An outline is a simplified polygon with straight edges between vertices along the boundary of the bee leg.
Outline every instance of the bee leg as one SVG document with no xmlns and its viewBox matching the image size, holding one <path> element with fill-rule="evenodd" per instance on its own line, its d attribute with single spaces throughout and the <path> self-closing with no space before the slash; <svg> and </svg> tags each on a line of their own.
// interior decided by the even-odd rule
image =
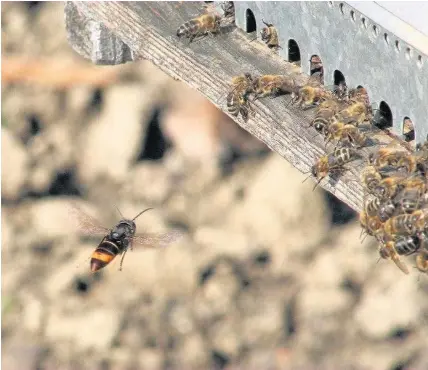
<svg viewBox="0 0 428 370">
<path fill-rule="evenodd" d="M 214 38 L 215 36 L 219 31 L 215 31 L 215 32 L 208 31 L 207 34 L 207 36 L 209 36 Z"/>
<path fill-rule="evenodd" d="M 398 256 L 398 254 L 394 252 L 391 257 L 392 260 L 401 271 L 406 274 L 409 274 L 409 271 L 407 266 L 402 262 Z"/>
<path fill-rule="evenodd" d="M 191 34 L 189 37 L 189 42 L 188 44 L 192 43 L 194 40 L 198 41 L 205 36 L 207 35 L 202 35 L 199 33 L 194 33 L 196 34 Z"/>
<path fill-rule="evenodd" d="M 255 117 L 256 112 L 254 108 L 250 105 L 248 105 L 248 110 L 249 114 L 253 117 Z"/>
<path fill-rule="evenodd" d="M 426 251 L 422 251 L 417 255 L 416 260 L 416 265 L 417 269 L 421 272 L 428 273 L 428 252 Z"/>
<path fill-rule="evenodd" d="M 189 38 L 188 46 L 189 45 L 192 43 L 193 39 L 195 39 L 196 36 L 195 35 L 191 35 Z"/>
<path fill-rule="evenodd" d="M 305 104 L 301 106 L 302 111 L 303 110 L 307 110 L 313 108 L 314 105 L 312 104 Z"/>
<path fill-rule="evenodd" d="M 240 110 L 241 116 L 245 123 L 246 122 L 248 121 L 248 109 L 244 108 L 241 108 Z"/>
<path fill-rule="evenodd" d="M 314 186 L 312 191 L 314 191 L 316 188 L 321 182 L 325 177 L 322 177 L 318 180 L 317 181 Z"/>
<path fill-rule="evenodd" d="M 332 139 L 332 136 L 329 132 L 328 134 L 324 136 L 324 138 L 325 146 L 326 146 L 330 143 Z"/>
<path fill-rule="evenodd" d="M 256 93 L 252 101 L 254 102 L 255 101 L 261 98 L 267 97 L 266 96 L 266 94 L 264 93 Z"/>
<path fill-rule="evenodd" d="M 127 249 L 125 249 L 122 255 L 119 268 L 119 271 L 122 271 L 122 268 L 125 255 L 127 251 Z"/>
</svg>

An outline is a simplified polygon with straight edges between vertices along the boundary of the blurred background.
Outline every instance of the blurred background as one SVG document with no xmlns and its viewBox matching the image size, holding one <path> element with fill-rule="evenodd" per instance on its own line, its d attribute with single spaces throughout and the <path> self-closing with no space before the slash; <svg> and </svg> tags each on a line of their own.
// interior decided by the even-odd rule
<svg viewBox="0 0 428 370">
<path fill-rule="evenodd" d="M 428 368 L 428 286 L 426 277 L 415 272 L 406 277 L 390 261 L 379 261 L 376 244 L 371 238 L 360 239 L 360 227 L 355 212 L 319 188 L 312 192 L 313 183 L 273 152 L 242 129 L 198 93 L 145 61 L 113 67 L 95 66 L 77 55 L 67 43 L 62 2 L 2 2 L 2 220 L 2 368 L 7 369 L 374 369 L 379 370 L 424 369 Z M 116 260 L 96 274 L 89 274 L 89 257 L 101 239 L 80 237 L 68 207 L 73 200 L 108 228 L 120 219 L 116 206 L 130 219 L 147 206 L 156 208 L 137 219 L 137 231 L 163 232 L 178 227 L 184 238 L 162 250 L 135 249 L 127 254 L 121 273 Z"/>
</svg>

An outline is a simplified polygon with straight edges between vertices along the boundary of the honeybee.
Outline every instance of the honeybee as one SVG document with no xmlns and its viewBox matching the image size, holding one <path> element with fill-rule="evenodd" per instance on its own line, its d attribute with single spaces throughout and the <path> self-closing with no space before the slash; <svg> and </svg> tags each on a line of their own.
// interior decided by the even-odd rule
<svg viewBox="0 0 428 370">
<path fill-rule="evenodd" d="M 262 41 L 264 41 L 269 48 L 277 49 L 281 46 L 279 46 L 278 38 L 278 34 L 273 24 L 266 23 L 263 19 L 262 21 L 266 26 L 261 31 L 261 37 Z"/>
<path fill-rule="evenodd" d="M 362 123 L 367 120 L 368 114 L 367 108 L 364 103 L 356 101 L 356 102 L 351 103 L 344 109 L 338 113 L 336 115 L 334 119 L 340 122 L 347 124 L 351 124 L 355 126 L 359 126 Z"/>
<path fill-rule="evenodd" d="M 403 134 L 404 138 L 406 141 L 410 141 L 414 140 L 415 136 L 414 126 L 411 119 L 407 118 L 405 118 L 403 122 Z"/>
<path fill-rule="evenodd" d="M 416 150 L 413 155 L 415 159 L 417 167 L 418 172 L 423 176 L 426 178 L 428 177 L 428 140 L 421 144 L 417 144 L 416 146 Z"/>
<path fill-rule="evenodd" d="M 394 216 L 390 218 L 385 222 L 383 226 L 385 234 L 392 237 L 399 236 L 408 236 L 415 235 L 417 231 L 417 223 L 414 214 L 402 214 L 400 215 Z"/>
<path fill-rule="evenodd" d="M 375 197 L 366 200 L 364 205 L 364 209 L 368 216 L 372 216 L 371 217 L 379 215 L 378 214 L 378 212 L 381 205 L 379 198 Z"/>
<path fill-rule="evenodd" d="M 384 223 L 385 222 L 393 216 L 396 212 L 396 206 L 394 202 L 390 199 L 385 199 L 380 205 L 378 211 L 378 216 L 380 220 Z"/>
<path fill-rule="evenodd" d="M 361 154 L 357 150 L 350 148 L 341 148 L 335 150 L 331 153 L 323 156 L 312 166 L 311 171 L 313 176 L 318 180 L 317 184 L 325 177 L 331 173 L 339 173 L 345 171 L 344 164 L 362 158 Z"/>
<path fill-rule="evenodd" d="M 341 109 L 341 105 L 338 100 L 333 98 L 334 99 L 329 99 L 321 102 L 317 107 L 314 119 L 311 122 L 310 126 L 312 126 L 320 133 L 325 135 L 330 124 L 332 117 Z"/>
<path fill-rule="evenodd" d="M 155 248 L 167 245 L 177 240 L 181 234 L 176 230 L 165 233 L 144 233 L 136 234 L 136 227 L 135 220 L 144 213 L 152 208 L 145 209 L 138 214 L 132 219 L 122 218 L 113 228 L 109 229 L 102 226 L 93 218 L 80 209 L 76 204 L 71 204 L 71 210 L 79 224 L 80 232 L 89 235 L 105 235 L 95 250 L 93 251 L 90 262 L 90 266 L 91 272 L 95 272 L 103 268 L 107 265 L 118 255 L 122 256 L 120 263 L 120 270 L 122 270 L 123 261 L 127 251 L 133 248 L 133 244 L 142 246 L 148 248 Z"/>
<path fill-rule="evenodd" d="M 235 16 L 235 10 L 233 1 L 224 1 L 223 3 L 222 1 L 221 7 L 223 11 L 224 15 L 224 18 L 234 18 Z"/>
<path fill-rule="evenodd" d="M 365 210 L 364 210 L 359 214 L 360 224 L 364 231 L 365 230 L 368 235 L 375 236 L 377 239 L 379 234 L 382 230 L 382 223 L 377 216 L 369 216 Z"/>
<path fill-rule="evenodd" d="M 375 187 L 374 191 L 374 195 L 380 198 L 380 200 L 393 199 L 404 186 L 403 183 L 406 178 L 402 176 L 398 175 L 396 176 L 392 176 L 382 179 L 379 184 Z"/>
<path fill-rule="evenodd" d="M 313 75 L 317 73 L 319 74 L 321 83 L 323 82 L 323 64 L 321 58 L 317 55 L 312 55 L 309 61 L 310 63 L 310 75 Z"/>
<path fill-rule="evenodd" d="M 356 101 L 364 103 L 365 105 L 371 109 L 369 95 L 367 91 L 364 87 L 360 86 L 356 88 L 350 89 L 348 95 L 349 100 L 356 102 Z"/>
<path fill-rule="evenodd" d="M 347 106 L 336 114 L 333 119 L 333 122 L 339 122 L 345 124 L 351 124 L 355 126 L 359 126 L 362 123 L 370 118 L 370 108 L 365 101 L 364 103 L 365 97 L 362 95 L 358 95 L 351 99 Z"/>
<path fill-rule="evenodd" d="M 238 92 L 233 93 L 229 93 L 227 97 L 227 104 L 229 113 L 236 117 L 240 114 L 245 122 L 248 120 L 250 114 L 253 114 L 254 112 L 250 104 L 248 97 L 248 91 L 242 93 Z"/>
<path fill-rule="evenodd" d="M 420 144 L 419 142 L 416 146 L 416 151 L 423 151 L 428 152 L 428 134 L 427 137 L 424 143 Z"/>
<path fill-rule="evenodd" d="M 242 75 L 236 76 L 232 78 L 232 86 L 236 89 L 248 89 L 252 88 L 253 78 L 251 74 L 247 72 L 246 72 Z"/>
<path fill-rule="evenodd" d="M 380 256 L 385 259 L 391 259 L 402 272 L 409 275 L 409 270 L 406 264 L 405 264 L 400 260 L 399 256 L 407 256 L 415 253 L 419 250 L 420 246 L 420 239 L 416 236 L 400 236 L 393 239 L 393 241 L 389 241 L 385 244 L 381 245 L 379 252 Z"/>
<path fill-rule="evenodd" d="M 311 83 L 308 83 L 298 89 L 295 96 L 293 100 L 293 104 L 295 104 L 301 108 L 301 109 L 305 109 L 310 108 L 316 104 L 326 100 L 330 100 L 334 99 L 334 94 L 330 91 L 326 90 L 324 86 L 320 84 L 317 86 Z"/>
<path fill-rule="evenodd" d="M 426 183 L 425 179 L 420 176 L 415 176 L 415 177 L 407 179 L 403 182 L 404 189 L 398 194 L 396 201 L 399 206 L 400 210 L 404 213 L 412 213 L 417 210 L 422 200 L 422 195 L 427 191 Z"/>
<path fill-rule="evenodd" d="M 425 232 L 428 226 L 428 208 L 424 207 L 415 211 L 410 215 L 415 224 L 416 231 L 420 233 Z"/>
<path fill-rule="evenodd" d="M 253 90 L 255 94 L 255 100 L 259 98 L 267 97 L 268 96 L 275 97 L 282 94 L 293 93 L 296 89 L 296 83 L 294 77 L 291 75 L 263 75 L 258 77 L 253 80 Z"/>
<path fill-rule="evenodd" d="M 346 82 L 340 82 L 339 84 L 334 86 L 334 90 L 333 90 L 336 96 L 342 101 L 344 101 L 348 99 L 349 97 L 348 86 L 347 88 Z"/>
<path fill-rule="evenodd" d="M 374 194 L 376 188 L 380 183 L 382 179 L 382 177 L 375 167 L 371 166 L 368 166 L 362 171 L 361 176 L 361 180 L 363 185 L 370 193 Z"/>
<path fill-rule="evenodd" d="M 426 250 L 421 250 L 416 257 L 416 266 L 419 271 L 424 273 L 428 273 L 428 251 Z"/>
<path fill-rule="evenodd" d="M 417 165 L 416 160 L 410 153 L 403 148 L 392 147 L 392 143 L 387 146 L 378 149 L 376 153 L 371 153 L 368 158 L 369 164 L 375 166 L 378 170 L 390 167 L 394 168 L 398 171 L 404 170 L 408 174 L 413 173 L 416 169 Z"/>
<path fill-rule="evenodd" d="M 212 35 L 220 31 L 221 18 L 219 15 L 210 13 L 212 14 L 204 14 L 196 18 L 190 20 L 181 25 L 178 29 L 176 35 L 180 38 L 183 36 L 189 39 L 189 44 L 196 38 L 200 37 L 204 37 L 208 35 Z"/>
<path fill-rule="evenodd" d="M 252 91 L 252 83 L 253 79 L 250 73 L 245 73 L 244 75 L 235 77 L 232 80 L 232 90 L 228 93 L 227 98 L 227 105 L 229 113 L 237 117 L 240 113 L 244 121 L 248 121 L 249 113 L 253 112 L 248 99 L 249 95 Z"/>
<path fill-rule="evenodd" d="M 336 141 L 344 146 L 352 146 L 356 148 L 361 148 L 370 145 L 371 141 L 369 137 L 359 130 L 356 126 L 349 124 L 343 124 L 336 122 L 330 125 L 326 138 L 327 142 L 332 140 Z"/>
</svg>

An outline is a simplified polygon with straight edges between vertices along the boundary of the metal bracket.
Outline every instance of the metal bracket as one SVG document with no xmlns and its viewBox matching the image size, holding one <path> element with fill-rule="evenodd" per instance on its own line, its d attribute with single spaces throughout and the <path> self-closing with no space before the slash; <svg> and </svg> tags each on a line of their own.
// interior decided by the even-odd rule
<svg viewBox="0 0 428 370">
<path fill-rule="evenodd" d="M 319 55 L 323 63 L 325 85 L 334 85 L 338 78 L 344 77 L 348 86 L 363 86 L 368 90 L 371 101 L 379 108 L 382 115 L 396 135 L 403 135 L 403 123 L 405 118 L 410 118 L 414 126 L 416 143 L 423 142 L 428 135 L 428 28 L 426 24 L 426 14 L 428 14 L 428 3 L 412 2 L 401 3 L 385 2 L 314 2 L 310 1 L 298 2 L 283 2 L 269 1 L 265 2 L 235 1 L 235 22 L 238 27 L 247 32 L 255 32 L 260 40 L 260 30 L 264 27 L 263 20 L 274 25 L 278 31 L 281 48 L 278 53 L 286 60 L 294 61 L 298 50 L 302 71 L 309 71 L 310 65 L 309 61 L 312 55 Z M 215 6 L 221 12 L 220 1 Z"/>
</svg>

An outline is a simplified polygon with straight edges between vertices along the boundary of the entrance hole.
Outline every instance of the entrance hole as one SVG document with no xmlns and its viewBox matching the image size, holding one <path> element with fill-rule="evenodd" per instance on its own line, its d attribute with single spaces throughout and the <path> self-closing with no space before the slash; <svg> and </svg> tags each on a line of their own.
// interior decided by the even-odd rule
<svg viewBox="0 0 428 370">
<path fill-rule="evenodd" d="M 292 39 L 291 38 L 288 42 L 288 58 L 289 62 L 293 62 L 297 64 L 300 64 L 301 59 L 299 46 L 298 45 L 296 41 Z"/>
<path fill-rule="evenodd" d="M 381 129 L 387 129 L 393 126 L 393 119 L 392 112 L 387 103 L 383 101 L 381 101 L 379 107 L 379 108 L 375 113 L 373 121 L 373 124 L 377 127 Z"/>
<path fill-rule="evenodd" d="M 257 28 L 256 25 L 256 21 L 253 12 L 249 9 L 247 9 L 246 12 L 246 32 L 249 33 L 255 32 Z"/>
</svg>

